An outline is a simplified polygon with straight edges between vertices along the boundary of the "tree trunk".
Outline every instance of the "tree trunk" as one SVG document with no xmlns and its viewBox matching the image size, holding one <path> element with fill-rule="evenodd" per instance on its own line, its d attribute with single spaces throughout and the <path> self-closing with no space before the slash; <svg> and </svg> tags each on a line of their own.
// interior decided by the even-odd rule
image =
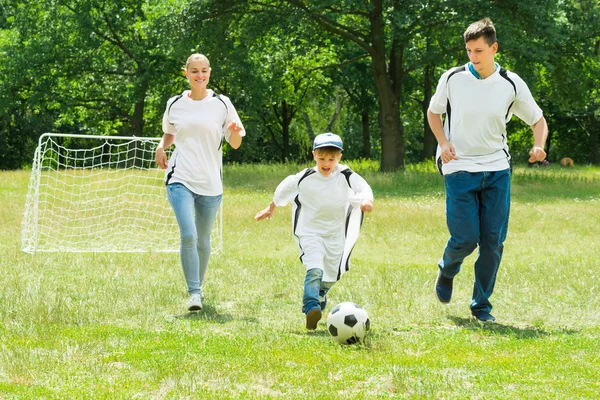
<svg viewBox="0 0 600 400">
<path fill-rule="evenodd" d="M 400 115 L 400 94 L 402 90 L 402 51 L 395 39 L 392 44 L 389 67 L 386 58 L 385 25 L 383 18 L 383 0 L 371 0 L 371 9 L 369 13 L 369 18 L 371 22 L 371 37 L 372 45 L 370 49 L 371 61 L 371 66 L 379 103 L 379 129 L 381 133 L 381 159 L 380 170 L 385 171 L 395 171 L 404 167 L 404 142 L 402 122 Z"/>
<path fill-rule="evenodd" d="M 598 121 L 594 114 L 589 116 L 590 123 L 588 126 L 590 127 L 589 131 L 590 137 L 590 163 L 593 165 L 599 165 L 600 163 L 598 132 Z"/>
<path fill-rule="evenodd" d="M 289 154 L 289 125 L 291 121 L 288 120 L 288 110 L 287 103 L 284 99 L 281 104 L 281 110 L 282 132 L 282 162 L 286 162 L 288 158 Z"/>
<path fill-rule="evenodd" d="M 371 145 L 370 122 L 370 118 L 368 110 L 363 109 L 361 113 L 362 131 L 363 144 L 361 154 L 365 159 L 371 159 Z"/>
<path fill-rule="evenodd" d="M 435 157 L 436 149 L 436 141 L 432 131 L 429 126 L 427 116 L 427 112 L 431 98 L 433 94 L 434 70 L 432 65 L 429 64 L 424 67 L 424 95 L 422 107 L 423 113 L 423 124 L 424 128 L 423 137 L 423 146 L 422 159 L 425 160 L 433 159 Z"/>
<path fill-rule="evenodd" d="M 134 136 L 141 137 L 143 136 L 144 124 L 144 118 L 145 100 L 147 95 L 148 87 L 148 82 L 143 76 L 144 72 L 139 72 L 142 74 L 142 78 L 138 86 L 135 91 L 135 96 L 136 102 L 134 106 L 134 112 L 132 118 L 131 118 L 133 133 Z"/>
<path fill-rule="evenodd" d="M 385 171 L 395 171 L 404 167 L 404 151 L 403 130 L 399 110 L 399 103 L 392 89 L 392 85 L 386 70 L 385 55 L 381 54 L 382 59 L 378 62 L 373 56 L 373 72 L 378 94 L 379 110 L 379 123 L 381 135 L 381 144 L 382 152 L 380 166 L 380 170 Z"/>
</svg>

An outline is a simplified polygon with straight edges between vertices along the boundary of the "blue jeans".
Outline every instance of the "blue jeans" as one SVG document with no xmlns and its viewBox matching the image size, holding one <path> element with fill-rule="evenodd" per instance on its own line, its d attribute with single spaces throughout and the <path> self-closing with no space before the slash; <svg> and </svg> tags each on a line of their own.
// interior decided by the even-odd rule
<svg viewBox="0 0 600 400">
<path fill-rule="evenodd" d="M 320 301 L 319 297 L 323 298 L 335 282 L 322 282 L 323 270 L 318 268 L 312 268 L 306 271 L 306 275 L 304 285 L 303 303 L 302 312 L 306 314 L 309 311 L 315 308 L 320 308 Z"/>
<path fill-rule="evenodd" d="M 200 294 L 211 252 L 211 235 L 212 227 L 222 199 L 222 195 L 212 196 L 206 196 L 195 194 L 182 184 L 177 183 L 166 186 L 168 199 L 174 211 L 180 230 L 180 254 L 181 262 L 188 289 L 189 294 Z"/>
<path fill-rule="evenodd" d="M 474 266 L 474 286 L 470 309 L 475 316 L 482 311 L 490 312 L 492 308 L 489 298 L 492 294 L 503 251 L 503 243 L 507 234 L 510 205 L 510 169 L 500 171 L 471 173 L 462 171 L 450 174 L 445 176 L 447 225 L 450 233 L 450 237 L 438 265 L 443 275 L 448 278 L 452 278 L 458 273 L 465 258 L 479 246 L 479 253 Z"/>
</svg>

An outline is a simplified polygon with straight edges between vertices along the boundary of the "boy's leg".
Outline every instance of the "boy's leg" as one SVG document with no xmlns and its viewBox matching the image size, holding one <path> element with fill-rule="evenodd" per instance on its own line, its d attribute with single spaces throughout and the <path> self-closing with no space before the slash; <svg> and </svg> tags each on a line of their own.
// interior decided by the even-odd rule
<svg viewBox="0 0 600 400">
<path fill-rule="evenodd" d="M 327 282 L 321 281 L 321 286 L 319 292 L 319 299 L 321 311 L 322 311 L 326 308 L 327 302 L 327 298 L 326 296 L 328 292 L 335 283 L 336 282 Z"/>
<path fill-rule="evenodd" d="M 319 298 L 319 294 L 321 286 L 323 271 L 319 268 L 312 268 L 307 270 L 304 284 L 303 305 L 302 310 L 306 315 L 306 328 L 312 330 L 316 329 L 318 323 L 322 315 Z"/>
<path fill-rule="evenodd" d="M 503 243 L 506 238 L 508 225 L 510 206 L 510 171 L 508 170 L 491 172 L 486 179 L 487 185 L 481 193 L 481 235 L 478 258 L 475 262 L 475 276 L 473 294 L 471 305 L 471 313 L 476 316 L 482 312 L 490 313 L 492 306 L 488 298 L 492 295 L 503 251 Z"/>
</svg>

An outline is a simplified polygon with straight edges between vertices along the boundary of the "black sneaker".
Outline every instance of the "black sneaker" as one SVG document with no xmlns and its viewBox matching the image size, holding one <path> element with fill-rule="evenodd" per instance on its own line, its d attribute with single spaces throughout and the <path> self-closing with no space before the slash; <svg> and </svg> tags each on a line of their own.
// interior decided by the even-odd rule
<svg viewBox="0 0 600 400">
<path fill-rule="evenodd" d="M 473 318 L 481 322 L 493 322 L 495 321 L 495 317 L 488 312 L 484 311 L 481 311 L 476 314 L 473 314 Z"/>
<path fill-rule="evenodd" d="M 435 285 L 436 294 L 440 302 L 445 303 L 449 303 L 451 299 L 453 287 L 453 278 L 446 278 L 442 273 L 440 269 Z"/>
<path fill-rule="evenodd" d="M 306 329 L 311 330 L 315 330 L 322 316 L 322 311 L 318 308 L 314 308 L 310 310 L 309 310 L 306 315 Z"/>
</svg>

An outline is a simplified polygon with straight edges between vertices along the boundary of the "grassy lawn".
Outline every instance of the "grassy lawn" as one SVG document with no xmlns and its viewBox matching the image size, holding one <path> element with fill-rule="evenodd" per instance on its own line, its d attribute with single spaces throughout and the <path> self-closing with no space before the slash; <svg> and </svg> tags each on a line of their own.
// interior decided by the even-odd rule
<svg viewBox="0 0 600 400">
<path fill-rule="evenodd" d="M 291 207 L 280 208 L 273 219 L 257 223 L 252 216 L 267 205 L 278 182 L 301 167 L 292 165 L 234 165 L 224 168 L 224 253 L 213 256 L 205 285 L 205 307 L 201 313 L 186 312 L 187 295 L 177 253 L 39 253 L 32 255 L 20 252 L 20 233 L 29 176 L 29 171 L 0 172 L 0 255 L 0 398 L 13 399 L 366 399 L 595 399 L 600 391 L 600 169 L 591 167 L 530 169 L 515 168 L 509 233 L 492 303 L 497 323 L 484 325 L 471 320 L 469 310 L 475 254 L 469 257 L 455 281 L 455 293 L 449 306 L 438 303 L 433 290 L 437 263 L 447 239 L 443 179 L 429 166 L 412 166 L 397 174 L 378 173 L 373 163 L 350 163 L 374 187 L 376 209 L 365 217 L 362 233 L 353 253 L 352 268 L 331 290 L 327 312 L 337 303 L 351 300 L 365 307 L 371 319 L 371 331 L 364 346 L 340 346 L 330 338 L 323 319 L 315 332 L 306 332 L 300 308 L 304 273 L 291 232 Z M 167 209 L 164 218 L 174 218 Z"/>
</svg>

